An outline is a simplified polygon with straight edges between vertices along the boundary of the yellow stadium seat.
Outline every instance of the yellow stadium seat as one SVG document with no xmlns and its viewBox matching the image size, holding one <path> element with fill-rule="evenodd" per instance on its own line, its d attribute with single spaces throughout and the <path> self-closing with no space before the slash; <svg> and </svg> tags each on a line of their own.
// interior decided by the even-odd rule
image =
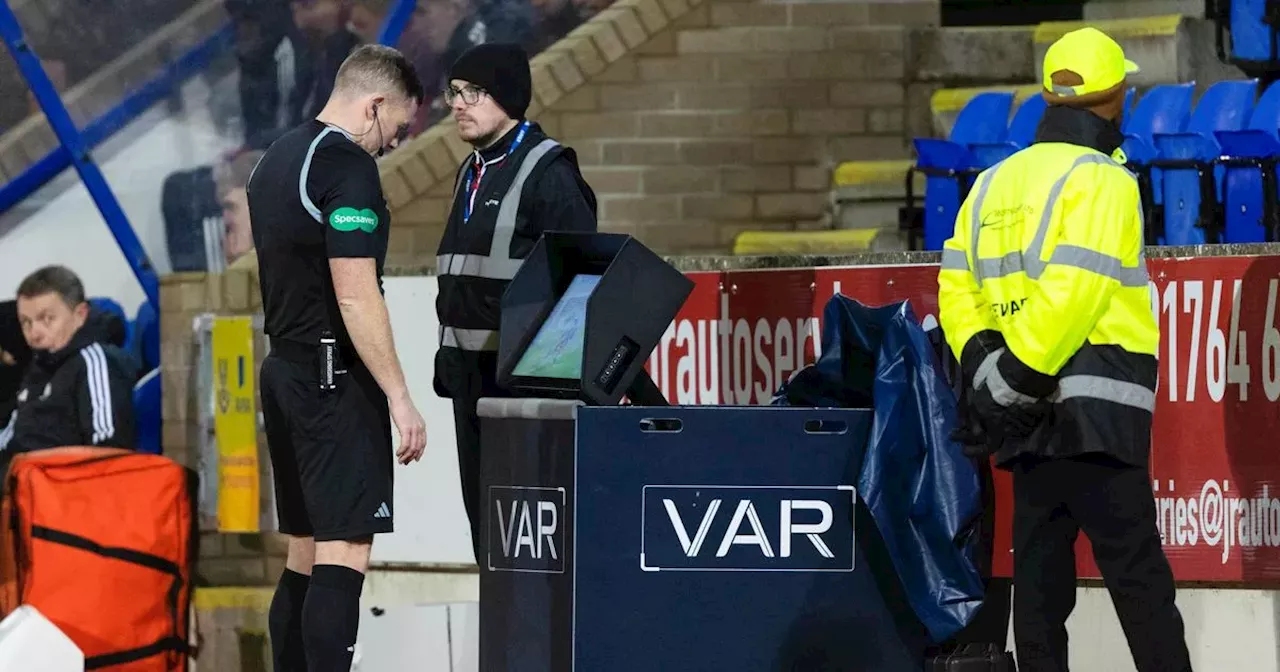
<svg viewBox="0 0 1280 672">
<path fill-rule="evenodd" d="M 843 187 L 864 186 L 872 184 L 886 184 L 891 183 L 897 185 L 904 184 L 907 171 L 912 167 L 913 162 L 909 160 L 883 160 L 879 161 L 855 161 L 842 163 L 837 166 L 833 175 L 833 182 L 835 187 Z"/>
<path fill-rule="evenodd" d="M 749 231 L 741 233 L 736 237 L 733 251 L 734 255 L 766 255 L 835 254 L 868 250 L 873 240 L 880 233 L 880 229 L 840 229 L 835 230 L 786 232 L 768 231 Z"/>
<path fill-rule="evenodd" d="M 978 87 L 946 88 L 937 90 L 931 97 L 930 106 L 934 115 L 953 113 L 958 113 L 976 95 L 989 92 L 1010 92 L 1015 94 L 1014 108 L 1028 97 L 1039 94 L 1041 88 L 1036 84 L 1004 85 Z"/>
<path fill-rule="evenodd" d="M 1178 28 L 1186 17 L 1178 13 L 1168 15 L 1089 21 L 1044 22 L 1038 25 L 1034 34 L 1034 41 L 1038 44 L 1052 43 L 1066 33 L 1088 26 L 1099 29 L 1118 41 L 1136 38 L 1171 36 L 1176 34 Z"/>
</svg>

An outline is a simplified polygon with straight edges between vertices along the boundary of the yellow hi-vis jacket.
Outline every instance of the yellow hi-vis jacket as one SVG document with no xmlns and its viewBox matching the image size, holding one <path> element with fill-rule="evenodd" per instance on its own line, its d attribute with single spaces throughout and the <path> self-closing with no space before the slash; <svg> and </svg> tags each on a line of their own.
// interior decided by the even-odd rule
<svg viewBox="0 0 1280 672">
<path fill-rule="evenodd" d="M 1093 148 L 1058 142 L 1036 143 L 980 174 L 958 214 L 953 237 L 945 242 L 939 279 L 939 323 L 953 352 L 966 370 L 975 373 L 974 385 L 987 384 L 1000 406 L 1046 400 L 1052 403 L 1049 419 L 1022 445 L 1002 448 L 995 456 L 999 465 L 1024 452 L 1050 458 L 1102 451 L 1134 465 L 1146 465 L 1157 378 L 1158 328 L 1152 311 L 1143 248 L 1144 228 L 1137 180 L 1123 165 Z M 974 346 L 994 334 L 1002 347 L 995 351 Z"/>
</svg>

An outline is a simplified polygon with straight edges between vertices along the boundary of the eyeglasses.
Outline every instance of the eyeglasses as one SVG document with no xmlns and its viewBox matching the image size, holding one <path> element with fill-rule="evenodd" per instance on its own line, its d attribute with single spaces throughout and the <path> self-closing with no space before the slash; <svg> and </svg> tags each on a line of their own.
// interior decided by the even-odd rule
<svg viewBox="0 0 1280 672">
<path fill-rule="evenodd" d="M 479 102 L 481 96 L 487 93 L 484 89 L 473 85 L 467 85 L 461 89 L 451 86 L 447 87 L 444 92 L 444 97 L 447 104 L 452 106 L 460 95 L 465 105 L 474 105 Z"/>
</svg>

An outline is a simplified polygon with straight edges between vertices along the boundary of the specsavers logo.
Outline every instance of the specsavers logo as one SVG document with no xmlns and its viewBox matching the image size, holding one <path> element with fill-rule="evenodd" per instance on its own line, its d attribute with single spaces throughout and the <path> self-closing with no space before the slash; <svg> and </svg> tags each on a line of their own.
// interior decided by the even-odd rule
<svg viewBox="0 0 1280 672">
<path fill-rule="evenodd" d="M 351 232 L 357 230 L 367 233 L 371 233 L 377 229 L 379 222 L 377 215 L 370 209 L 357 210 L 349 207 L 344 207 L 336 210 L 329 216 L 329 225 L 334 229 L 341 232 Z"/>
</svg>

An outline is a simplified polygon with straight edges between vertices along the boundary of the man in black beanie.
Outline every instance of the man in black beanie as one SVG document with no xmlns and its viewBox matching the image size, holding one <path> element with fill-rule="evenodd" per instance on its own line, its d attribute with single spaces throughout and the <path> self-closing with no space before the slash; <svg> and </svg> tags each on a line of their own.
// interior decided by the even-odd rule
<svg viewBox="0 0 1280 672">
<path fill-rule="evenodd" d="M 481 543 L 479 424 L 475 406 L 481 396 L 506 396 L 496 383 L 500 299 L 505 288 L 544 231 L 594 232 L 597 228 L 595 195 L 582 177 L 574 151 L 549 138 L 537 124 L 525 119 L 532 92 L 528 57 L 519 45 L 488 42 L 465 51 L 452 66 L 444 94 L 461 137 L 475 149 L 458 170 L 452 208 L 436 259 L 439 290 L 437 309 L 441 326 L 440 347 L 436 357 L 434 387 L 440 396 L 453 399 L 463 497 L 471 527 L 473 548 L 479 563 Z"/>
</svg>

